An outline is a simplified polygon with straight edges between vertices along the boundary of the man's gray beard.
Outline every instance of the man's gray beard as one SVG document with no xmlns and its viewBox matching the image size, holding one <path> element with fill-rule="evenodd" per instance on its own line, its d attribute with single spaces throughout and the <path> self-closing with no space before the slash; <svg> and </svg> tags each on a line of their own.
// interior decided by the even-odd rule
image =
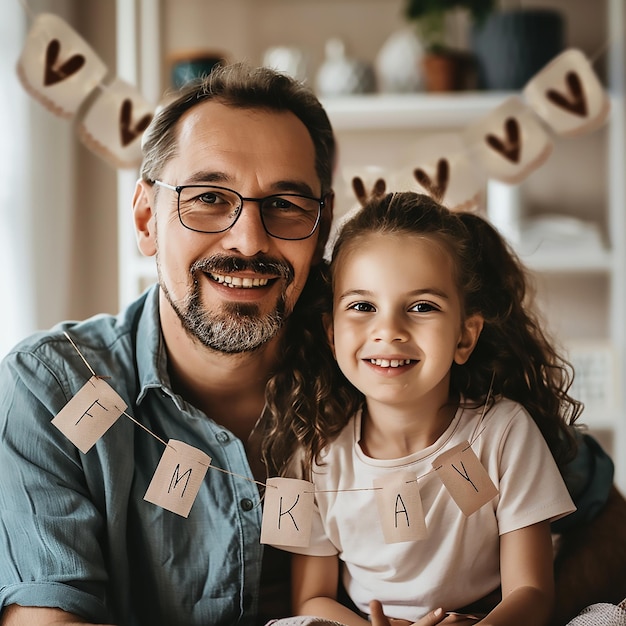
<svg viewBox="0 0 626 626">
<path fill-rule="evenodd" d="M 203 310 L 198 284 L 194 283 L 193 293 L 185 301 L 184 308 L 172 301 L 167 291 L 166 296 L 172 305 L 186 331 L 207 347 L 217 351 L 231 354 L 254 351 L 276 336 L 283 326 L 285 315 L 285 298 L 281 296 L 272 312 L 261 316 L 257 304 L 233 303 L 227 305 L 225 313 L 208 313 Z"/>
<path fill-rule="evenodd" d="M 182 301 L 176 302 L 169 292 L 161 274 L 158 252 L 157 253 L 157 268 L 160 287 L 179 319 L 184 330 L 203 345 L 213 350 L 225 353 L 234 354 L 254 351 L 275 337 L 283 327 L 285 319 L 286 303 L 285 291 L 281 293 L 274 310 L 262 316 L 257 305 L 248 303 L 229 303 L 224 313 L 206 312 L 203 308 L 198 280 L 193 280 L 193 289 Z"/>
</svg>

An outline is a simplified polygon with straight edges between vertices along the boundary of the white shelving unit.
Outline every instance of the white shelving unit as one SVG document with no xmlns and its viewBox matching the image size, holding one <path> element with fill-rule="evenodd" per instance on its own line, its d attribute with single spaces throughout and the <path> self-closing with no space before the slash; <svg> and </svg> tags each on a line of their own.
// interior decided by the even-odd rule
<svg viewBox="0 0 626 626">
<path fill-rule="evenodd" d="M 605 184 L 606 196 L 598 200 L 604 247 L 572 248 L 541 246 L 537 251 L 521 257 L 538 278 L 550 304 L 545 308 L 549 326 L 554 323 L 558 337 L 566 346 L 571 342 L 573 358 L 580 356 L 581 377 L 592 392 L 604 383 L 603 405 L 589 406 L 581 420 L 595 430 L 608 432 L 616 469 L 616 483 L 626 492 L 626 336 L 626 114 L 624 105 L 625 39 L 626 26 L 623 0 L 606 0 L 608 23 L 606 27 L 609 50 L 608 87 L 612 103 L 611 116 L 603 135 L 607 167 Z M 385 143 L 398 146 L 420 134 L 438 132 L 444 129 L 460 129 L 486 115 L 511 94 L 494 92 L 461 92 L 452 94 L 374 95 L 328 99 L 324 103 L 335 129 L 344 160 L 353 151 L 360 159 L 371 158 L 372 164 Z M 170 0 L 117 0 L 118 16 L 118 50 L 130 72 L 134 71 L 145 95 L 156 100 L 163 71 L 160 43 L 154 33 L 162 32 L 164 15 L 172 16 Z M 118 180 L 120 204 L 120 305 L 128 304 L 155 276 L 154 260 L 141 258 L 136 249 L 127 207 L 134 183 L 134 176 L 121 173 Z M 232 5 L 240 17 L 251 5 L 245 0 L 236 0 Z M 578 323 L 579 309 L 591 309 L 585 321 Z M 136 37 L 137 24 L 150 24 Z M 510 189 L 510 202 L 518 201 L 515 189 Z M 575 332 L 566 325 L 571 316 Z M 273 6 L 277 0 L 261 0 Z M 604 374 L 602 367 L 611 368 Z"/>
</svg>

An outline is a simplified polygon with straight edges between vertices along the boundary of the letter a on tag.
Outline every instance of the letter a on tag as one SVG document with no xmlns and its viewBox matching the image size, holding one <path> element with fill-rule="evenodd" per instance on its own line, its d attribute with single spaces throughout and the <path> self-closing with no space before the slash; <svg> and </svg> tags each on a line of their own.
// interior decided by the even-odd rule
<svg viewBox="0 0 626 626">
<path fill-rule="evenodd" d="M 144 497 L 145 500 L 184 517 L 188 516 L 205 476 L 211 461 L 210 457 L 203 452 L 181 441 L 170 439 Z"/>
<path fill-rule="evenodd" d="M 314 499 L 314 484 L 308 481 L 288 478 L 273 477 L 268 479 L 265 494 L 260 543 L 281 546 L 306 547 L 310 544 L 311 527 Z"/>
<path fill-rule="evenodd" d="M 102 379 L 94 376 L 89 380 L 53 419 L 52 423 L 77 447 L 85 454 L 90 449 L 118 419 L 127 406 L 121 397 Z"/>
<path fill-rule="evenodd" d="M 381 522 L 385 543 L 395 543 L 420 540 L 426 538 L 427 532 L 419 488 L 415 475 L 408 472 L 398 472 L 375 480 L 376 500 Z"/>
<path fill-rule="evenodd" d="M 451 496 L 464 514 L 469 516 L 496 497 L 499 493 L 485 469 L 467 441 L 466 441 L 445 452 L 434 460 L 433 465 Z"/>
</svg>

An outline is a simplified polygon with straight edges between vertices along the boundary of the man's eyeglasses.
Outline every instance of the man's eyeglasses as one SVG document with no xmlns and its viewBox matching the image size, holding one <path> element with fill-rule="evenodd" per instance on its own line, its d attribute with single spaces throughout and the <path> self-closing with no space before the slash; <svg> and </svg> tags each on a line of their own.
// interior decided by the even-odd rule
<svg viewBox="0 0 626 626">
<path fill-rule="evenodd" d="M 176 192 L 178 197 L 177 208 L 180 221 L 183 226 L 191 230 L 204 233 L 220 233 L 229 229 L 235 224 L 241 213 L 244 201 L 254 202 L 259 205 L 261 219 L 265 230 L 270 236 L 285 240 L 302 240 L 311 236 L 315 231 L 319 223 L 322 209 L 325 204 L 324 200 L 303 195 L 286 193 L 273 195 L 262 198 L 246 198 L 234 190 L 214 185 L 188 185 L 174 186 L 155 179 L 155 184 Z"/>
</svg>

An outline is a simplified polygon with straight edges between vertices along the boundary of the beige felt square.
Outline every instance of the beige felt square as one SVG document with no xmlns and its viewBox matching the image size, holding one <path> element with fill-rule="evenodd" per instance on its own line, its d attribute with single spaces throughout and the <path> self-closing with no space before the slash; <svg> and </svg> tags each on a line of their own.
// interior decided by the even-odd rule
<svg viewBox="0 0 626 626">
<path fill-rule="evenodd" d="M 25 89 L 48 109 L 59 117 L 72 118 L 87 97 L 101 82 L 107 73 L 107 67 L 83 38 L 70 27 L 64 20 L 53 14 L 42 13 L 37 15 L 29 32 L 17 65 L 17 74 Z"/>
<path fill-rule="evenodd" d="M 203 452 L 181 441 L 170 439 L 158 465 L 152 480 L 144 496 L 145 500 L 184 517 L 188 516 L 205 476 L 211 461 L 210 457 Z"/>
<path fill-rule="evenodd" d="M 478 209 L 483 200 L 483 193 L 486 180 L 483 171 L 472 163 L 460 133 L 437 133 L 424 138 L 410 146 L 405 157 L 403 166 L 397 169 L 390 178 L 390 190 L 414 190 L 428 195 L 451 210 L 471 211 Z"/>
<path fill-rule="evenodd" d="M 146 101 L 135 87 L 117 78 L 112 83 L 101 89 L 98 97 L 94 99 L 89 108 L 77 127 L 77 132 L 81 140 L 87 147 L 117 168 L 135 167 L 140 164 L 142 158 L 141 147 L 142 137 L 154 114 L 154 108 Z"/>
<path fill-rule="evenodd" d="M 90 449 L 118 419 L 127 406 L 123 399 L 102 379 L 94 376 L 90 379 L 53 419 L 52 423 L 77 447 L 85 454 Z"/>
<path fill-rule="evenodd" d="M 463 135 L 466 146 L 472 158 L 477 158 L 488 177 L 510 184 L 518 184 L 548 159 L 553 149 L 553 143 L 537 115 L 520 99 L 514 96 L 506 100 L 482 119 L 468 126 Z"/>
<path fill-rule="evenodd" d="M 440 455 L 433 462 L 433 466 L 451 496 L 464 514 L 469 516 L 496 497 L 499 493 L 488 474 L 468 442 L 463 442 Z"/>
<path fill-rule="evenodd" d="M 307 547 L 310 542 L 312 517 L 314 504 L 314 484 L 308 481 L 281 477 L 268 478 L 265 494 L 260 543 L 281 546 Z"/>
<path fill-rule="evenodd" d="M 597 129 L 607 120 L 610 109 L 610 101 L 606 92 L 596 75 L 591 64 L 583 53 L 576 49 L 568 49 L 555 58 L 530 80 L 523 90 L 523 94 L 531 107 L 558 135 L 572 136 Z"/>
<path fill-rule="evenodd" d="M 410 472 L 401 471 L 379 478 L 374 481 L 376 501 L 384 537 L 386 544 L 420 540 L 426 538 L 427 532 L 419 487 L 415 475 Z"/>
</svg>

